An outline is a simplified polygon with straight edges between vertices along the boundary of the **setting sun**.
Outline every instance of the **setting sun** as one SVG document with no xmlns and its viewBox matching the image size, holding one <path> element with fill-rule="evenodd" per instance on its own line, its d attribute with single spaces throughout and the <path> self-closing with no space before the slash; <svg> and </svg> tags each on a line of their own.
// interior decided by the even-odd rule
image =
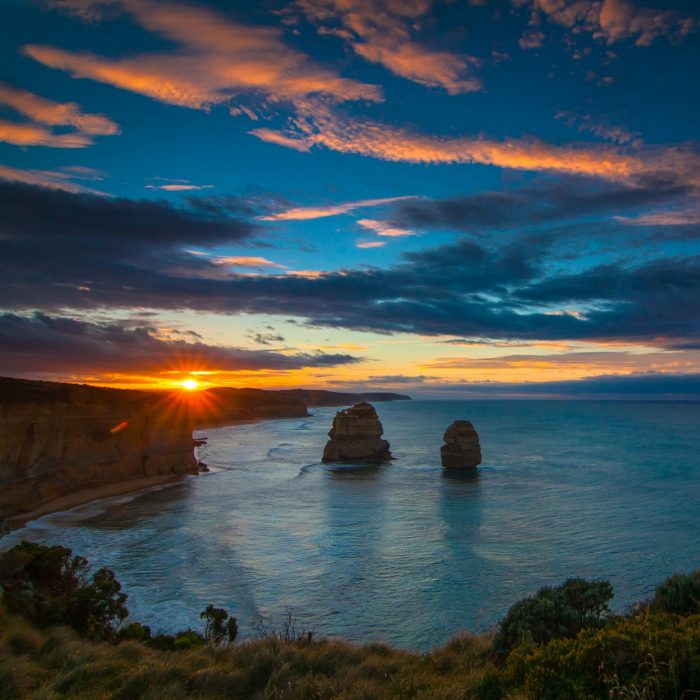
<svg viewBox="0 0 700 700">
<path fill-rule="evenodd" d="M 199 382 L 196 380 L 191 378 L 187 378 L 189 379 L 184 380 L 180 383 L 183 388 L 187 391 L 192 391 L 196 390 L 199 386 Z"/>
</svg>

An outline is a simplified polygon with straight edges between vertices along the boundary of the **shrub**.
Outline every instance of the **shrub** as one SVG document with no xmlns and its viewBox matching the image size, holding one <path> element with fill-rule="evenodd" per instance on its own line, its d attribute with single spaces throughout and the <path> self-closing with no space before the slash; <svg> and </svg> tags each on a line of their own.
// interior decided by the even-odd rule
<svg viewBox="0 0 700 700">
<path fill-rule="evenodd" d="M 81 634 L 93 639 L 107 639 L 114 636 L 116 625 L 128 616 L 128 611 L 125 605 L 127 599 L 113 573 L 109 569 L 101 568 L 90 578 L 88 560 L 78 556 L 73 556 L 70 549 L 58 546 L 51 547 L 24 541 L 0 556 L 0 589 L 4 591 L 3 600 L 9 609 L 18 612 L 41 626 L 57 624 L 69 625 Z"/>
<path fill-rule="evenodd" d="M 555 639 L 544 645 L 523 644 L 512 651 L 505 664 L 497 673 L 497 678 L 484 678 L 483 700 L 501 697 L 520 691 L 525 697 L 546 700 L 564 698 L 590 699 L 597 698 L 652 698 L 660 700 L 695 697 L 700 690 L 700 616 L 679 617 L 656 613 L 616 619 L 599 629 L 583 629 L 575 639 Z"/>
<path fill-rule="evenodd" d="M 129 640 L 141 642 L 148 641 L 151 637 L 151 628 L 138 622 L 133 622 L 123 627 L 119 630 L 118 637 L 119 641 L 124 641 Z"/>
<path fill-rule="evenodd" d="M 221 644 L 226 638 L 229 643 L 234 643 L 238 633 L 238 628 L 237 619 L 229 616 L 228 612 L 222 608 L 217 608 L 210 604 L 200 615 L 200 619 L 205 620 L 205 624 L 204 639 L 215 644 Z"/>
<path fill-rule="evenodd" d="M 686 574 L 676 574 L 662 582 L 656 589 L 654 597 L 651 602 L 652 609 L 663 612 L 682 615 L 688 615 L 700 613 L 700 570 Z"/>
<path fill-rule="evenodd" d="M 571 578 L 558 587 L 543 587 L 535 595 L 522 600 L 512 606 L 503 620 L 494 639 L 493 649 L 498 659 L 503 660 L 514 647 L 521 643 L 528 641 L 538 644 L 545 643 L 553 639 L 574 637 L 582 628 L 599 626 L 609 610 L 608 604 L 613 595 L 613 590 L 609 581 L 595 581 L 591 582 L 577 578 Z"/>
</svg>

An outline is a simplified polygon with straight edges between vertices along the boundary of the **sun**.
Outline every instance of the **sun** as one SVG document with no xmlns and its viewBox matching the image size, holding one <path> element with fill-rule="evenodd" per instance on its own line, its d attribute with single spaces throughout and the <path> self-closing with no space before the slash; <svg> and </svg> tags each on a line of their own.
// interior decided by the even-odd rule
<svg viewBox="0 0 700 700">
<path fill-rule="evenodd" d="M 199 386 L 199 382 L 193 378 L 189 378 L 184 380 L 179 384 L 187 391 L 192 391 L 196 390 Z"/>
</svg>

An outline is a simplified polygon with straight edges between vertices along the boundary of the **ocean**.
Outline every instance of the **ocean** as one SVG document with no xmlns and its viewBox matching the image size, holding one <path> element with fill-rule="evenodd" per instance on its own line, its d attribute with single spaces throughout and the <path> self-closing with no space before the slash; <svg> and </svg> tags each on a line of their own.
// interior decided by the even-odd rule
<svg viewBox="0 0 700 700">
<path fill-rule="evenodd" d="M 459 630 L 479 631 L 491 628 L 514 602 L 544 586 L 575 576 L 609 579 L 615 588 L 614 607 L 619 610 L 650 595 L 658 581 L 673 573 L 700 567 L 700 402 L 548 401 L 413 401 L 375 404 L 396 460 L 380 467 L 337 467 L 319 461 L 336 408 L 314 408 L 311 418 L 271 420 L 197 432 L 209 440 L 197 453 L 213 472 L 171 486 L 96 503 L 44 517 L 0 540 L 3 549 L 22 539 L 68 545 L 95 565 L 112 567 L 128 595 L 132 617 L 165 632 L 200 626 L 199 613 L 209 602 L 226 608 L 238 619 L 243 637 L 279 625 L 291 609 L 299 626 L 361 642 L 380 639 L 405 648 L 425 650 L 442 643 Z M 452 475 L 441 468 L 439 452 L 444 431 L 454 419 L 471 419 L 480 436 L 484 462 L 474 475 Z"/>
</svg>

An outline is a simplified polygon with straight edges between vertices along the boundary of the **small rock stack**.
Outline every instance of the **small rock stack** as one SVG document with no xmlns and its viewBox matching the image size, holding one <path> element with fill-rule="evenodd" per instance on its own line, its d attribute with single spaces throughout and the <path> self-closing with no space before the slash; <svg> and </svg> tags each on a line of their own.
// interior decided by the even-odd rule
<svg viewBox="0 0 700 700">
<path fill-rule="evenodd" d="M 325 447 L 323 455 L 323 462 L 350 462 L 381 463 L 392 459 L 389 442 L 381 438 L 384 430 L 373 406 L 367 403 L 359 403 L 351 408 L 340 411 L 335 416 L 331 430 L 328 434 L 330 438 Z"/>
<path fill-rule="evenodd" d="M 442 466 L 449 469 L 475 469 L 482 461 L 479 439 L 478 435 L 470 421 L 458 420 L 452 423 L 444 434 L 445 445 L 441 447 L 441 456 Z"/>
</svg>

